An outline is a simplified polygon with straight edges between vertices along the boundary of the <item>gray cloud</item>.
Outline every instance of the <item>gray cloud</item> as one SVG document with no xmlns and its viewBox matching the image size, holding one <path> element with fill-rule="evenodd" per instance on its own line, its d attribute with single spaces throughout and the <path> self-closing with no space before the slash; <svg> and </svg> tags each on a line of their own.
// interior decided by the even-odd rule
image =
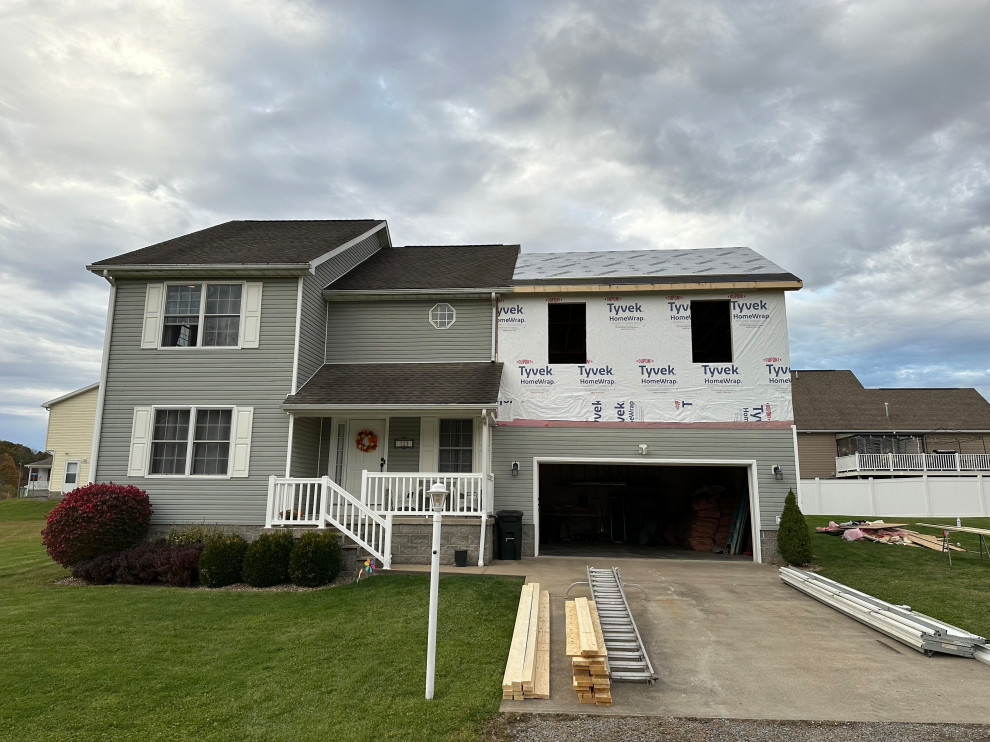
<svg viewBox="0 0 990 742">
<path fill-rule="evenodd" d="M 43 444 L 43 400 L 96 380 L 108 287 L 82 269 L 86 263 L 229 219 L 385 217 L 398 243 L 521 242 L 526 250 L 686 247 L 748 244 L 805 279 L 807 288 L 789 301 L 794 367 L 848 367 L 877 385 L 974 385 L 990 391 L 988 217 L 990 213 L 990 62 L 982 35 L 990 23 L 990 6 L 975 0 L 926 5 L 895 2 L 696 2 L 403 3 L 397 0 L 346 4 L 269 0 L 241 3 L 102 4 L 33 0 L 0 7 L 0 245 L 6 301 L 0 305 L 0 361 L 6 394 L 0 405 L 0 437 Z"/>
</svg>

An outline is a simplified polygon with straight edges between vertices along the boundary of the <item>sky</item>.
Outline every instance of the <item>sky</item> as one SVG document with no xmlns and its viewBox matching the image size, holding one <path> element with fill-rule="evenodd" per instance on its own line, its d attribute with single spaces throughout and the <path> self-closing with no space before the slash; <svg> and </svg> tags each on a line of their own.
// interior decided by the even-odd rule
<svg viewBox="0 0 990 742">
<path fill-rule="evenodd" d="M 803 279 L 806 288 L 787 296 L 792 368 L 851 368 L 866 386 L 965 386 L 990 396 L 990 166 L 990 3 L 980 0 L 911 3 L 900 0 L 738 0 L 558 2 L 216 0 L 117 2 L 58 0 L 0 0 L 0 438 L 43 449 L 47 414 L 40 403 L 99 380 L 109 285 L 83 268 L 88 263 L 233 219 L 387 218 L 394 244 L 519 243 L 525 252 L 749 246 Z"/>
</svg>

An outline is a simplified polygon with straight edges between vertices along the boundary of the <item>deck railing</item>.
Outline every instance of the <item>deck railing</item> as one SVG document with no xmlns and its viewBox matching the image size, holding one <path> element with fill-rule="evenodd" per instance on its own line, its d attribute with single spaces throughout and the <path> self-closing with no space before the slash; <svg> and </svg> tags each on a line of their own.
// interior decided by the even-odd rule
<svg viewBox="0 0 990 742">
<path fill-rule="evenodd" d="M 443 516 L 480 516 L 491 511 L 494 476 L 475 473 L 382 473 L 365 471 L 363 477 L 361 498 L 373 511 L 401 515 L 428 515 L 432 513 L 429 495 L 430 488 L 437 482 L 441 482 L 448 493 L 442 512 Z"/>
<path fill-rule="evenodd" d="M 925 454 L 866 454 L 859 453 L 836 458 L 836 473 L 840 475 L 846 473 L 917 473 L 931 472 L 935 473 L 946 472 L 982 471 L 990 472 L 990 454 L 929 453 Z"/>
</svg>

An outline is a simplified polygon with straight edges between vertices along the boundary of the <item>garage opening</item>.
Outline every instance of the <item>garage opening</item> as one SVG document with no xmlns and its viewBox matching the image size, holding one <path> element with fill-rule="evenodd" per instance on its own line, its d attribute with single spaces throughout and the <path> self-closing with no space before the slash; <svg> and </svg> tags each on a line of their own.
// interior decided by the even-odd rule
<svg viewBox="0 0 990 742">
<path fill-rule="evenodd" d="M 752 558 L 753 538 L 751 524 L 748 468 L 744 466 L 674 466 L 596 463 L 538 463 L 540 555 L 577 556 L 599 554 L 638 556 L 698 557 L 704 555 L 721 554 Z"/>
</svg>

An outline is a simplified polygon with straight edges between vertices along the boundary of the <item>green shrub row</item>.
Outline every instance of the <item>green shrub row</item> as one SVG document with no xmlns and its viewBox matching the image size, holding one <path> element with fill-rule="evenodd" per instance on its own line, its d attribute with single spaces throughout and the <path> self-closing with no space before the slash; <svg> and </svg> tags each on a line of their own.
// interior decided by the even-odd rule
<svg viewBox="0 0 990 742">
<path fill-rule="evenodd" d="M 214 588 L 242 582 L 257 587 L 267 587 L 290 581 L 298 586 L 315 587 L 332 582 L 339 574 L 341 562 L 341 547 L 336 533 L 325 531 L 306 532 L 297 542 L 289 531 L 281 530 L 264 534 L 250 544 L 237 534 L 211 534 L 206 538 L 199 562 L 200 579 L 205 586 Z"/>
</svg>

